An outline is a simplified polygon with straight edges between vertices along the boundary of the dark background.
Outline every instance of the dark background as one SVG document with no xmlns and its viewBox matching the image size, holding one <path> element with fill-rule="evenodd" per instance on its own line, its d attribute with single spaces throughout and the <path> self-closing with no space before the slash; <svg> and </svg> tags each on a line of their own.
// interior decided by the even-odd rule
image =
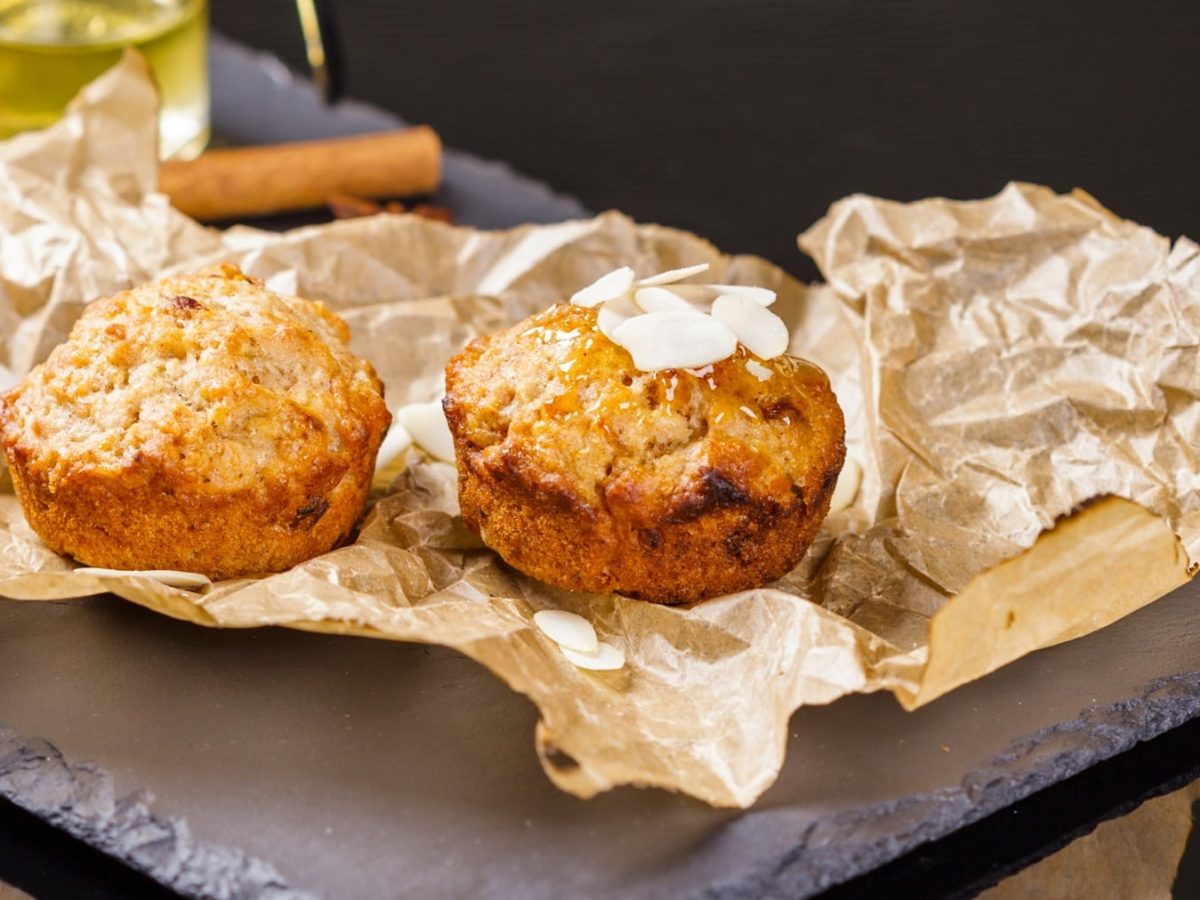
<svg viewBox="0 0 1200 900">
<path fill-rule="evenodd" d="M 976 199 L 994 193 L 1010 179 L 1036 181 L 1063 191 L 1082 186 L 1115 211 L 1166 233 L 1200 238 L 1200 100 L 1200 4 L 1193 2 L 885 2 L 878 0 L 478 0 L 341 0 L 332 5 L 344 48 L 346 93 L 437 128 L 448 144 L 505 161 L 600 210 L 615 206 L 641 219 L 689 228 L 729 252 L 756 252 L 808 279 L 816 272 L 795 246 L 795 237 L 840 197 L 858 191 L 904 200 L 934 195 Z M 234 38 L 277 54 L 299 71 L 305 68 L 302 40 L 292 0 L 211 0 L 213 26 Z"/>
</svg>

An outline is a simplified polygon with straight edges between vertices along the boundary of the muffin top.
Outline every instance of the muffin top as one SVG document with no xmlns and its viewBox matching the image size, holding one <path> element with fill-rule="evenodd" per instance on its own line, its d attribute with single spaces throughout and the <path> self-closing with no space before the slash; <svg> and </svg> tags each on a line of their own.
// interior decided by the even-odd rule
<svg viewBox="0 0 1200 900">
<path fill-rule="evenodd" d="M 699 369 L 671 369 L 650 373 L 638 371 L 629 353 L 600 333 L 595 309 L 559 304 L 501 333 L 476 341 L 449 363 L 445 406 L 467 468 L 484 471 L 557 502 L 585 510 L 599 510 L 630 522 L 689 521 L 712 509 L 751 500 L 788 505 L 801 496 L 810 500 L 828 494 L 843 457 L 843 418 L 823 371 L 788 355 L 764 361 L 740 346 L 731 357 Z"/>
<path fill-rule="evenodd" d="M 274 294 L 233 266 L 225 265 L 196 275 L 174 278 L 139 287 L 89 305 L 64 342 L 16 388 L 0 397 L 0 437 L 10 453 L 54 489 L 80 473 L 117 475 L 129 471 L 153 471 L 179 487 L 211 492 L 254 490 L 290 478 L 300 469 L 319 480 L 336 479 L 351 459 L 365 452 L 389 422 L 380 383 L 371 366 L 347 350 L 348 327 L 321 303 Z"/>
</svg>

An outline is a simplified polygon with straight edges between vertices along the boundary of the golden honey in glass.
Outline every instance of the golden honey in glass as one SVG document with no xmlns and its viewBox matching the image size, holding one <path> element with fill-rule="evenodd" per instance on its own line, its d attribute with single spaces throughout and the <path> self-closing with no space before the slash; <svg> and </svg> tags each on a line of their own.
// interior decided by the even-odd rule
<svg viewBox="0 0 1200 900">
<path fill-rule="evenodd" d="M 209 105 L 206 52 L 207 0 L 0 0 L 0 138 L 53 124 L 80 88 L 116 63 L 125 47 L 134 46 L 146 57 L 158 83 L 162 99 L 159 124 L 160 154 L 163 158 L 190 158 L 198 154 L 207 143 L 209 132 Z"/>
</svg>

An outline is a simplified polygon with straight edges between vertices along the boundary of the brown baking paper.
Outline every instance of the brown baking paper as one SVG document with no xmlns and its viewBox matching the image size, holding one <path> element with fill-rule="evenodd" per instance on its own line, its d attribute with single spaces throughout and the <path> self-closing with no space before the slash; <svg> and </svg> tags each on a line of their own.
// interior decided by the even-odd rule
<svg viewBox="0 0 1200 900">
<path fill-rule="evenodd" d="M 629 264 L 642 274 L 708 261 L 712 280 L 765 285 L 779 291 L 776 309 L 793 329 L 792 351 L 824 366 L 847 413 L 849 451 L 865 468 L 863 487 L 851 509 L 831 516 L 807 560 L 779 584 L 682 608 L 559 591 L 515 573 L 479 544 L 458 520 L 453 470 L 410 451 L 408 468 L 377 498 L 355 542 L 279 575 L 225 582 L 195 594 L 138 578 L 77 575 L 31 533 L 12 494 L 0 495 L 0 594 L 17 599 L 62 599 L 108 591 L 168 615 L 211 627 L 272 626 L 445 644 L 477 660 L 539 707 L 537 747 L 548 776 L 583 798 L 621 784 L 651 785 L 689 793 L 717 806 L 749 806 L 774 780 L 782 763 L 790 714 L 801 705 L 828 703 L 850 692 L 890 690 L 910 709 L 1035 649 L 1099 628 L 1181 584 L 1200 541 L 1195 497 L 1200 273 L 1194 244 L 1168 241 L 1106 212 L 1090 199 L 1018 184 L 982 203 L 891 204 L 862 197 L 841 202 L 803 238 L 832 285 L 806 287 L 759 258 L 724 255 L 694 235 L 608 213 L 590 220 L 488 233 L 388 214 L 275 235 L 246 228 L 209 231 L 171 210 L 154 188 L 153 96 L 140 61 L 132 57 L 88 89 L 59 126 L 0 146 L 0 366 L 20 375 L 64 338 L 84 303 L 162 274 L 229 259 L 277 290 L 325 300 L 349 321 L 356 347 L 381 372 L 390 406 L 436 397 L 444 361 L 467 340 L 562 299 L 614 267 Z M 581 612 L 629 661 L 616 673 L 581 672 L 530 624 L 533 612 L 550 606 Z"/>
</svg>

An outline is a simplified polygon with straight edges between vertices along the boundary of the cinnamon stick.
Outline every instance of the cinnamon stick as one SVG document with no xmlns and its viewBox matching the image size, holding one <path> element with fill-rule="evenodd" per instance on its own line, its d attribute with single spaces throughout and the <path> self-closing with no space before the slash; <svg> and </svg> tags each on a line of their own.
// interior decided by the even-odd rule
<svg viewBox="0 0 1200 900">
<path fill-rule="evenodd" d="M 381 203 L 370 199 L 343 193 L 337 193 L 326 199 L 330 211 L 336 219 L 360 218 L 382 213 L 403 214 L 407 212 L 417 216 L 450 224 L 454 222 L 449 210 L 443 207 L 420 203 L 408 208 L 403 202 L 396 200 L 388 200 Z"/>
<path fill-rule="evenodd" d="M 334 217 L 338 219 L 364 217 L 377 214 L 383 211 L 384 207 L 373 200 L 342 192 L 338 192 L 327 198 L 327 204 Z"/>
<path fill-rule="evenodd" d="M 437 134 L 425 125 L 396 131 L 338 139 L 208 151 L 192 162 L 167 161 L 160 166 L 159 186 L 176 208 L 198 220 L 208 221 L 270 214 L 324 206 L 329 197 L 340 193 L 365 197 L 392 197 L 432 193 L 438 185 L 441 172 L 441 143 Z"/>
</svg>

